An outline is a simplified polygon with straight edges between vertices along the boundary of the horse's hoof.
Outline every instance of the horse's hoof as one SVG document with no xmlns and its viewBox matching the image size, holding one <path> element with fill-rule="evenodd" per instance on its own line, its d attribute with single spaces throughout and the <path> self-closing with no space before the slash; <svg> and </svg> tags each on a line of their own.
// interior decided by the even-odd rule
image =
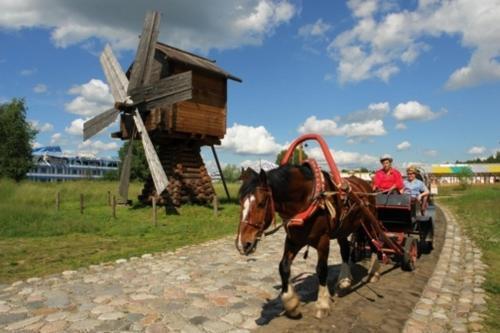
<svg viewBox="0 0 500 333">
<path fill-rule="evenodd" d="M 351 279 L 347 278 L 343 278 L 345 279 L 340 280 L 338 284 L 340 290 L 345 290 L 350 288 L 351 286 Z"/>
<path fill-rule="evenodd" d="M 329 309 L 316 309 L 315 316 L 315 318 L 320 319 L 322 319 L 328 316 L 329 314 Z"/>
<path fill-rule="evenodd" d="M 292 290 L 290 291 L 282 294 L 281 299 L 287 316 L 291 318 L 297 318 L 301 316 L 301 314 L 299 310 L 300 301 L 298 297 L 295 292 Z"/>
<path fill-rule="evenodd" d="M 285 313 L 288 318 L 293 319 L 298 319 L 302 318 L 302 315 L 300 311 L 297 306 L 297 308 L 291 311 L 286 311 Z"/>
<path fill-rule="evenodd" d="M 380 279 L 380 273 L 377 272 L 375 273 L 370 277 L 369 282 L 371 283 L 375 283 L 379 281 Z"/>
</svg>

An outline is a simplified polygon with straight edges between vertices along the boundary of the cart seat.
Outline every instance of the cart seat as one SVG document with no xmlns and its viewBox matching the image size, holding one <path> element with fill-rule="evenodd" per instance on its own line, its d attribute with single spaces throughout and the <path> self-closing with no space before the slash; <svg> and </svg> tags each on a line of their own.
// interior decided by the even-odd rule
<svg viewBox="0 0 500 333">
<path fill-rule="evenodd" d="M 411 198 L 409 194 L 391 194 L 379 193 L 376 197 L 376 206 L 378 218 L 382 223 L 387 224 L 402 224 L 410 226 L 412 223 L 412 205 Z"/>
</svg>

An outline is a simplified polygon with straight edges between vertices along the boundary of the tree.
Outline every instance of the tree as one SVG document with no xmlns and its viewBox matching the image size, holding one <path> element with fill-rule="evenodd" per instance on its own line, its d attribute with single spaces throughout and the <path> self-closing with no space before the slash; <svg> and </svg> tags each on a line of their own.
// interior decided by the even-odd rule
<svg viewBox="0 0 500 333">
<path fill-rule="evenodd" d="M 460 184 L 459 188 L 463 190 L 467 189 L 470 180 L 474 175 L 473 171 L 468 167 L 461 167 L 456 174 Z"/>
<path fill-rule="evenodd" d="M 141 140 L 134 140 L 132 144 L 132 156 L 130 178 L 131 180 L 135 180 L 146 181 L 150 173 L 143 147 Z M 119 155 L 121 162 L 120 166 L 122 166 L 130 144 L 130 141 L 126 141 L 119 151 Z M 120 172 L 121 174 L 121 167 Z"/>
<path fill-rule="evenodd" d="M 300 164 L 300 152 L 302 152 L 302 161 L 306 160 L 308 157 L 308 156 L 303 149 L 304 148 L 298 147 L 295 150 L 292 158 L 291 161 L 292 164 Z M 279 152 L 276 158 L 276 164 L 280 165 L 282 159 L 287 151 L 288 150 L 283 150 Z"/>
<path fill-rule="evenodd" d="M 19 181 L 25 177 L 27 172 L 33 167 L 32 150 L 31 144 L 38 132 L 26 121 L 26 107 L 24 99 L 13 98 L 9 103 L 0 104 L 0 177 L 7 177 Z"/>
<path fill-rule="evenodd" d="M 237 166 L 232 164 L 227 164 L 222 170 L 223 175 L 226 182 L 235 182 L 239 179 L 241 171 Z"/>
<path fill-rule="evenodd" d="M 483 159 L 478 158 L 470 160 L 462 161 L 456 161 L 457 164 L 472 163 L 479 163 L 477 164 L 486 163 L 499 163 L 500 161 L 500 151 L 498 151 L 493 154 Z"/>
</svg>

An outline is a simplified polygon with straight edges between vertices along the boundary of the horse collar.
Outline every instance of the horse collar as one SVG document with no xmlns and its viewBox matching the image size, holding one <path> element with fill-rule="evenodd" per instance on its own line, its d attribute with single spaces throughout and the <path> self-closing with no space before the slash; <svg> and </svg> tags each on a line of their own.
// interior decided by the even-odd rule
<svg viewBox="0 0 500 333">
<path fill-rule="evenodd" d="M 314 184 L 313 191 L 310 197 L 311 199 L 311 203 L 307 209 L 297 214 L 291 218 L 287 220 L 288 227 L 295 226 L 302 226 L 306 220 L 314 214 L 318 208 L 323 207 L 321 200 L 322 200 L 322 194 L 325 190 L 325 180 L 321 169 L 319 165 L 315 159 L 308 159 L 302 164 L 309 166 L 313 173 L 314 177 Z"/>
</svg>

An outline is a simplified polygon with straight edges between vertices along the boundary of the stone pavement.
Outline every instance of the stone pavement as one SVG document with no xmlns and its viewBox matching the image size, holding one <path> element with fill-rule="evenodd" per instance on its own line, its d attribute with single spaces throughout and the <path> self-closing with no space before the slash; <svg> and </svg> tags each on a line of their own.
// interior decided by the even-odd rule
<svg viewBox="0 0 500 333">
<path fill-rule="evenodd" d="M 16 282 L 0 290 L 0 332 L 82 332 L 121 331 L 170 332 L 245 332 L 257 328 L 259 324 L 265 323 L 282 311 L 281 303 L 275 302 L 274 306 L 263 309 L 263 303 L 278 296 L 280 283 L 278 269 L 285 234 L 281 231 L 261 241 L 256 253 L 250 257 L 241 257 L 234 247 L 233 239 L 229 237 L 195 246 L 184 247 L 175 251 L 155 255 L 147 254 L 141 258 L 121 259 L 115 262 L 92 266 L 76 271 L 66 271 L 59 275 L 42 278 L 34 278 Z M 308 260 L 296 260 L 292 271 L 314 273 L 315 250 Z M 331 264 L 340 262 L 336 243 L 332 241 Z"/>
<path fill-rule="evenodd" d="M 311 250 L 309 260 L 303 260 L 300 253 L 292 268 L 292 275 L 304 305 L 304 318 L 296 322 L 279 316 L 282 311 L 281 303 L 277 298 L 280 284 L 278 266 L 282 251 L 284 235 L 281 231 L 263 240 L 259 245 L 256 253 L 250 257 L 240 256 L 234 247 L 232 236 L 222 239 L 163 253 L 98 265 L 43 278 L 33 278 L 0 288 L 0 332 L 127 332 L 134 331 L 157 332 L 246 332 L 257 329 L 267 332 L 329 332 L 333 330 L 345 332 L 400 332 L 403 327 L 405 332 L 480 331 L 485 308 L 484 291 L 480 286 L 484 279 L 484 266 L 480 260 L 480 253 L 461 233 L 451 214 L 444 209 L 448 222 L 444 240 L 445 221 L 438 221 L 439 238 L 436 251 L 420 258 L 415 272 L 404 272 L 389 265 L 384 266 L 382 279 L 376 284 L 364 285 L 360 280 L 367 270 L 361 265 L 356 265 L 353 274 L 358 281 L 354 291 L 343 297 L 335 299 L 331 315 L 319 322 L 307 310 L 313 307 L 317 282 L 315 276 L 316 251 Z M 329 286 L 334 285 L 340 259 L 336 241 L 331 241 Z M 441 257 L 438 253 L 445 239 Z"/>
<path fill-rule="evenodd" d="M 403 331 L 408 333 L 429 332 L 435 333 L 440 332 L 478 332 L 482 330 L 483 313 L 486 309 L 485 291 L 480 287 L 485 280 L 485 272 L 486 266 L 481 261 L 481 252 L 462 232 L 453 215 L 448 209 L 441 207 L 445 215 L 447 222 L 446 236 L 440 257 L 433 274 L 423 292 L 420 300 L 415 307 Z"/>
</svg>

